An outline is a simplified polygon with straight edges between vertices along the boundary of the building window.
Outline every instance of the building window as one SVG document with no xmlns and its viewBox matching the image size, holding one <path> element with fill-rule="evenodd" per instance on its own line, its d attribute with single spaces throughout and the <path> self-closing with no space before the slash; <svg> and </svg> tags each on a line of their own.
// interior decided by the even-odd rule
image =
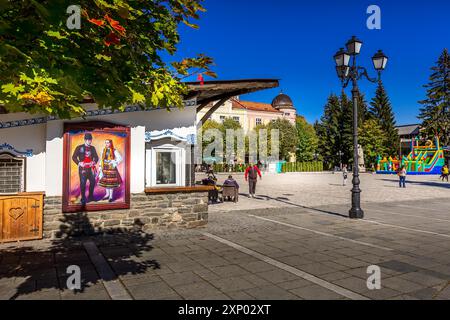
<svg viewBox="0 0 450 320">
<path fill-rule="evenodd" d="M 262 119 L 260 118 L 256 118 L 256 126 L 263 124 L 262 123 Z"/>
<path fill-rule="evenodd" d="M 147 187 L 170 187 L 185 186 L 185 171 L 186 163 L 185 159 L 186 155 L 184 149 L 173 145 L 165 145 L 151 148 L 146 150 L 146 183 Z"/>
<path fill-rule="evenodd" d="M 283 115 L 287 116 L 290 116 L 290 113 L 286 113 Z"/>
<path fill-rule="evenodd" d="M 220 121 L 223 123 L 225 121 L 226 117 L 224 116 L 220 116 Z"/>
<path fill-rule="evenodd" d="M 240 121 L 240 117 L 238 117 L 234 116 L 233 119 L 234 121 L 239 123 Z"/>
<path fill-rule="evenodd" d="M 0 193 L 16 193 L 25 191 L 25 158 L 16 157 L 11 154 L 7 153 L 2 153 L 0 156 Z"/>
<path fill-rule="evenodd" d="M 173 185 L 177 183 L 175 152 L 171 152 L 158 151 L 156 154 L 156 185 Z"/>
</svg>

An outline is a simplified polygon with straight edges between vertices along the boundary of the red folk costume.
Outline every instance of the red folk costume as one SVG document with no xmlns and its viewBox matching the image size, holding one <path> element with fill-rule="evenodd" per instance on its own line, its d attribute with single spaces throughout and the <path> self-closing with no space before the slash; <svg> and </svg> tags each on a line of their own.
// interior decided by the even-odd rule
<svg viewBox="0 0 450 320">
<path fill-rule="evenodd" d="M 119 187 L 122 182 L 122 179 L 118 171 L 117 167 L 122 160 L 121 156 L 118 152 L 114 147 L 112 140 L 109 140 L 110 144 L 110 148 L 106 147 L 103 150 L 101 158 L 101 178 L 99 182 L 99 185 L 105 188 L 109 188 L 110 189 Z"/>
</svg>

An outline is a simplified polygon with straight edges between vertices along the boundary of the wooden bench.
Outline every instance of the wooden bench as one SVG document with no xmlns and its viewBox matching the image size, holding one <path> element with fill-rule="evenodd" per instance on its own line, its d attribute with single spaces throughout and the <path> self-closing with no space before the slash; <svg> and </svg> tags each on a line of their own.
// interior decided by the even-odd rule
<svg viewBox="0 0 450 320">
<path fill-rule="evenodd" d="M 239 189 L 234 186 L 225 186 L 225 184 L 222 188 L 222 198 L 224 203 L 228 197 L 232 198 L 235 203 L 238 202 L 239 194 Z"/>
</svg>

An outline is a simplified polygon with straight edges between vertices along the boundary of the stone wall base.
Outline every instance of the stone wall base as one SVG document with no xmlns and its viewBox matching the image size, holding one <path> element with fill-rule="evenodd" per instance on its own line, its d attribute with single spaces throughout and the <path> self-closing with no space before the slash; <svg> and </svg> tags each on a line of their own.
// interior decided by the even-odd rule
<svg viewBox="0 0 450 320">
<path fill-rule="evenodd" d="M 194 192 L 190 193 L 162 194 L 155 195 L 142 193 L 131 195 L 131 209 L 94 212 L 62 213 L 62 197 L 46 197 L 44 202 L 43 225 L 43 229 L 44 238 L 58 238 L 70 235 L 91 235 L 97 233 L 127 230 L 134 228 L 138 228 L 144 231 L 149 231 L 162 228 L 194 228 L 206 225 L 208 221 L 208 192 Z"/>
</svg>

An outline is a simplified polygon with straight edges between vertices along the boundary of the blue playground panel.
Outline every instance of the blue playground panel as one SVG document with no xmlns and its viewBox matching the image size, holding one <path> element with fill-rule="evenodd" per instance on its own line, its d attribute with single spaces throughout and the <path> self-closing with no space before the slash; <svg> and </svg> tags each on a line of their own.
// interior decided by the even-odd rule
<svg viewBox="0 0 450 320">
<path fill-rule="evenodd" d="M 282 166 L 285 162 L 286 164 L 286 161 L 279 161 L 278 163 L 277 161 L 276 172 L 278 173 L 282 173 Z"/>
<path fill-rule="evenodd" d="M 442 166 L 436 166 L 429 172 L 407 172 L 407 175 L 439 175 L 441 174 Z M 377 174 L 389 174 L 396 175 L 397 173 L 398 172 L 386 171 L 376 171 Z"/>
</svg>

